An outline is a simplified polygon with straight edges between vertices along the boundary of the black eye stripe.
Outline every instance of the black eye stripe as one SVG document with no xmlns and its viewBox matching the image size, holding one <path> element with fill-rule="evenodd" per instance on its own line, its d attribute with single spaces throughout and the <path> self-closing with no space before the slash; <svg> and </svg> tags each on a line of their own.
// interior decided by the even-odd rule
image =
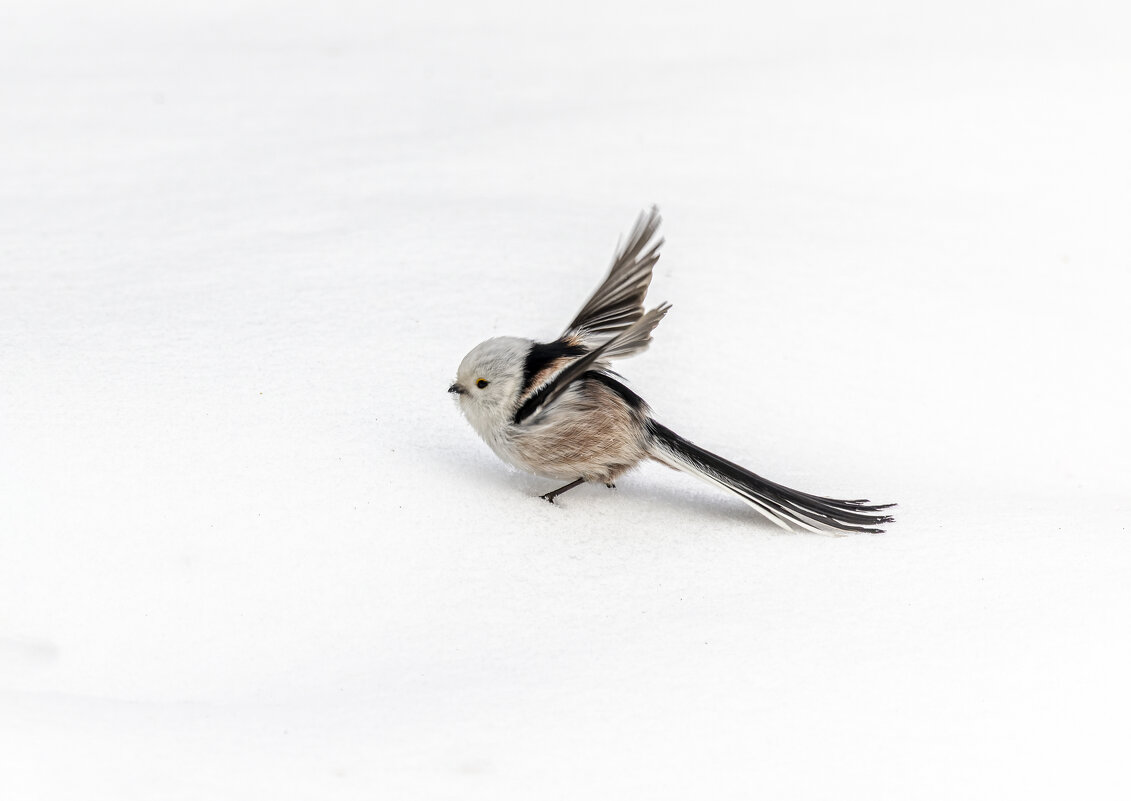
<svg viewBox="0 0 1131 801">
<path fill-rule="evenodd" d="M 489 382 L 484 379 L 477 379 L 476 386 L 481 389 L 488 387 Z"/>
</svg>

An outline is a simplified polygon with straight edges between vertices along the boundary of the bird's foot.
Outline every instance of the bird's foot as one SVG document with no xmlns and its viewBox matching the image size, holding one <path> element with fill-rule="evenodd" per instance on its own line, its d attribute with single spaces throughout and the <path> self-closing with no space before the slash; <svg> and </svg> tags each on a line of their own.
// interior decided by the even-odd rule
<svg viewBox="0 0 1131 801">
<path fill-rule="evenodd" d="M 585 478 L 579 478 L 574 481 L 564 486 L 554 490 L 541 496 L 540 497 L 552 504 L 557 496 L 585 482 Z"/>
</svg>

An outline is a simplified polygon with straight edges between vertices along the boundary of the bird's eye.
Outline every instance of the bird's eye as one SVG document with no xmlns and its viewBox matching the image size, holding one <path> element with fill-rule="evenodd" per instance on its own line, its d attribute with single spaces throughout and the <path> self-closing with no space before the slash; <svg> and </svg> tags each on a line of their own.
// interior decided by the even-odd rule
<svg viewBox="0 0 1131 801">
<path fill-rule="evenodd" d="M 481 389 L 483 389 L 487 387 L 489 383 L 486 379 L 481 379 L 476 380 L 476 386 Z"/>
</svg>

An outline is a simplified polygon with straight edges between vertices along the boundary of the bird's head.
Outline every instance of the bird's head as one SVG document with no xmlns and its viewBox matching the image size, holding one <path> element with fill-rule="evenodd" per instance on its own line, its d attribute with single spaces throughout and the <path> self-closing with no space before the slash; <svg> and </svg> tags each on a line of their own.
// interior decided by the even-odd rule
<svg viewBox="0 0 1131 801">
<path fill-rule="evenodd" d="M 496 337 L 479 344 L 466 355 L 459 366 L 456 379 L 447 391 L 456 394 L 461 410 L 475 429 L 483 436 L 498 430 L 513 416 L 523 384 L 525 361 L 532 344 L 531 340 L 512 337 Z"/>
</svg>

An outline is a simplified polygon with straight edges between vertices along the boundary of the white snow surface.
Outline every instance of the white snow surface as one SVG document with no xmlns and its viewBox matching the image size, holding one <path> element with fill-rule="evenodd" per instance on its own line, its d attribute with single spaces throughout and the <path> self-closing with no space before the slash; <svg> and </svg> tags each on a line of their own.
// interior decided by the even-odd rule
<svg viewBox="0 0 1131 801">
<path fill-rule="evenodd" d="M 1131 599 L 1128 270 L 1131 266 L 1131 13 L 1117 3 L 602 3 L 408 5 L 197 0 L 188 4 L 30 2 L 5 7 L 0 32 L 0 799 L 960 799 L 1130 798 Z M 675 304 L 648 353 L 618 366 L 667 426 L 772 479 L 816 493 L 900 503 L 887 534 L 839 537 L 783 533 L 736 500 L 658 465 L 543 503 L 551 482 L 509 471 L 474 435 L 445 391 L 464 352 L 489 335 L 556 336 L 602 275 L 618 237 L 649 203 L 661 205 L 667 241 L 649 301 Z"/>
</svg>

